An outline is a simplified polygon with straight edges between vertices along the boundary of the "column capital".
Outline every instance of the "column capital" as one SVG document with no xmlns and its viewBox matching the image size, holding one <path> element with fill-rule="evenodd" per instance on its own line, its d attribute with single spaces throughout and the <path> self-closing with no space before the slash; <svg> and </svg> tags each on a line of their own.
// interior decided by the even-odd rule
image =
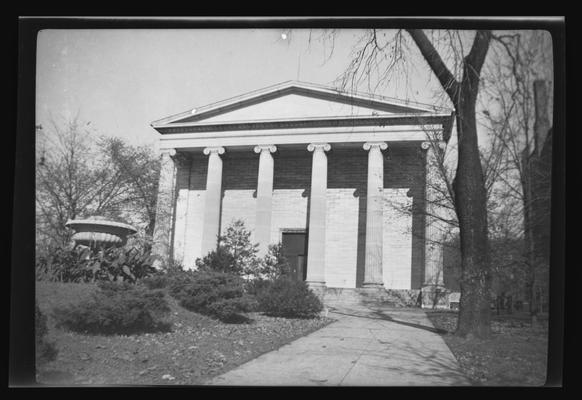
<svg viewBox="0 0 582 400">
<path fill-rule="evenodd" d="M 372 148 L 376 148 L 377 147 L 381 150 L 386 150 L 388 147 L 387 143 L 383 142 L 365 142 L 363 146 L 364 150 L 368 151 Z"/>
<path fill-rule="evenodd" d="M 175 148 L 171 148 L 167 149 L 164 149 L 160 150 L 161 155 L 168 155 L 171 157 L 172 157 L 176 156 L 177 152 Z"/>
<path fill-rule="evenodd" d="M 269 153 L 273 153 L 277 151 L 277 147 L 274 145 L 258 145 L 254 147 L 254 152 L 258 154 L 264 151 L 268 151 Z"/>
<path fill-rule="evenodd" d="M 313 152 L 316 150 L 328 151 L 332 148 L 331 147 L 329 143 L 310 143 L 307 147 L 307 148 L 309 152 Z"/>
<path fill-rule="evenodd" d="M 220 155 L 225 153 L 225 148 L 220 146 L 215 146 L 217 147 L 208 147 L 204 148 L 203 152 L 206 156 L 207 155 L 215 153 Z"/>
<path fill-rule="evenodd" d="M 435 142 L 427 141 L 425 141 L 421 143 L 421 147 L 423 150 L 427 150 L 431 148 Z M 437 141 L 436 144 L 440 150 L 444 150 L 446 146 L 444 142 L 441 141 Z"/>
</svg>

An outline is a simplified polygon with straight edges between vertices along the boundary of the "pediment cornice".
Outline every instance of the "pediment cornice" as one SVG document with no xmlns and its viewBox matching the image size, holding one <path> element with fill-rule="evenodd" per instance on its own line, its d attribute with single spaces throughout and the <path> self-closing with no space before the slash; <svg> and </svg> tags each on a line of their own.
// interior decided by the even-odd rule
<svg viewBox="0 0 582 400">
<path fill-rule="evenodd" d="M 365 126 L 375 126 L 382 127 L 396 125 L 414 125 L 445 124 L 451 118 L 451 114 L 441 114 L 439 115 L 430 114 L 426 115 L 404 115 L 385 117 L 360 117 L 329 119 L 286 120 L 272 121 L 244 121 L 232 123 L 216 124 L 170 124 L 158 127 L 157 130 L 163 134 L 228 131 L 247 130 L 284 129 L 309 128 Z"/>
</svg>

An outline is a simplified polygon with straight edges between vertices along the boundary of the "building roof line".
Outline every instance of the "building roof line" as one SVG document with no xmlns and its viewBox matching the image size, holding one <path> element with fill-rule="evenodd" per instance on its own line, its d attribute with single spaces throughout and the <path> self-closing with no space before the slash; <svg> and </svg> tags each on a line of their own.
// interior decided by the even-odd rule
<svg viewBox="0 0 582 400">
<path fill-rule="evenodd" d="M 219 109 L 224 107 L 270 94 L 275 95 L 281 91 L 285 90 L 300 89 L 327 94 L 338 95 L 345 98 L 351 98 L 355 100 L 372 101 L 398 107 L 416 108 L 419 112 L 425 111 L 426 112 L 451 111 L 446 108 L 433 106 L 411 101 L 407 101 L 365 93 L 343 91 L 336 88 L 294 80 L 290 80 L 284 82 L 248 92 L 200 107 L 166 117 L 152 122 L 150 125 L 155 128 L 186 118 L 193 115 L 197 115 Z"/>
</svg>

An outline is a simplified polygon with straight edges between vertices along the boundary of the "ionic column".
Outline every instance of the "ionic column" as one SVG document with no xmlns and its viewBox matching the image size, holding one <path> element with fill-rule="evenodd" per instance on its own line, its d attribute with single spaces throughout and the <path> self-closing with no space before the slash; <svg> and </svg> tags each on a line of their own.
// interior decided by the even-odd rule
<svg viewBox="0 0 582 400">
<path fill-rule="evenodd" d="M 308 145 L 308 151 L 313 152 L 312 163 L 312 172 L 310 196 L 309 223 L 308 245 L 307 276 L 306 280 L 311 287 L 325 287 L 325 246 L 326 226 L 327 158 L 325 152 L 330 150 L 331 146 L 326 143 L 313 143 Z"/>
<path fill-rule="evenodd" d="M 440 220 L 436 217 L 438 214 L 438 208 L 436 204 L 438 197 L 438 192 L 436 189 L 438 174 L 436 161 L 436 151 L 442 150 L 445 145 L 441 142 L 432 142 L 428 141 L 421 144 L 421 148 L 426 151 L 425 175 L 426 179 L 425 190 L 425 265 L 424 286 L 443 286 L 444 282 L 443 275 L 443 231 Z"/>
<path fill-rule="evenodd" d="M 175 190 L 174 223 L 173 245 L 172 256 L 174 261 L 184 264 L 184 253 L 186 242 L 186 234 L 188 214 L 188 208 L 190 189 L 191 159 L 189 153 L 181 152 L 174 157 L 176 167 Z"/>
<path fill-rule="evenodd" d="M 176 179 L 176 163 L 174 158 L 176 154 L 175 148 L 161 151 L 161 165 L 157 198 L 156 213 L 156 218 L 153 236 L 152 254 L 160 257 L 154 263 L 154 267 L 160 268 L 170 262 L 172 255 L 172 228 L 174 208 L 174 199 Z"/>
<path fill-rule="evenodd" d="M 263 255 L 267 253 L 270 242 L 271 228 L 272 203 L 274 164 L 272 153 L 278 149 L 273 145 L 259 145 L 254 148 L 255 153 L 260 154 L 259 159 L 259 164 L 257 190 L 255 235 L 255 241 L 259 243 L 259 255 Z"/>
<path fill-rule="evenodd" d="M 205 208 L 203 223 L 203 228 L 201 252 L 202 256 L 204 256 L 217 248 L 217 239 L 219 234 L 220 222 L 221 195 L 222 173 L 222 160 L 220 155 L 225 153 L 224 147 L 208 147 L 203 150 L 204 154 L 209 156 L 208 161 L 208 165 L 206 189 Z"/>
<path fill-rule="evenodd" d="M 388 149 L 386 142 L 367 142 L 362 147 L 368 151 L 367 199 L 366 230 L 365 255 L 364 287 L 383 287 L 383 271 L 382 267 L 383 253 L 383 188 L 384 184 L 383 173 L 384 167 L 382 150 Z"/>
</svg>

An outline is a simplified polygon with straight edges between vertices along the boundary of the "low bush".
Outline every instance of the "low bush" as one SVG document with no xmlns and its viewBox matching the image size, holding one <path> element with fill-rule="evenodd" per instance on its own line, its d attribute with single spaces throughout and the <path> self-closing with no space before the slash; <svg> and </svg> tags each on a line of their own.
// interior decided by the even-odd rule
<svg viewBox="0 0 582 400">
<path fill-rule="evenodd" d="M 247 277 L 256 275 L 261 266 L 261 260 L 257 257 L 258 251 L 258 243 L 252 243 L 251 238 L 252 234 L 250 230 L 246 229 L 243 220 L 233 220 L 227 227 L 224 235 L 218 236 L 217 248 L 201 258 L 196 259 L 195 262 L 198 270 L 223 272 Z"/>
<path fill-rule="evenodd" d="M 129 247 L 113 247 L 105 249 L 91 249 L 80 246 L 74 249 L 56 248 L 47 256 L 38 258 L 36 265 L 37 280 L 56 282 L 73 282 L 77 283 L 101 281 L 122 281 L 133 282 L 154 274 L 157 270 L 153 267 L 154 257 L 147 251 Z"/>
<path fill-rule="evenodd" d="M 169 330 L 170 324 L 164 319 L 170 310 L 162 290 L 151 290 L 141 285 L 133 285 L 126 282 L 100 282 L 98 291 L 89 299 L 79 303 L 55 309 L 54 314 L 58 326 L 78 332 L 97 334 L 126 334 L 143 333 Z"/>
<path fill-rule="evenodd" d="M 175 275 L 171 280 L 169 288 L 170 294 L 178 300 L 180 305 L 189 310 L 214 317 L 226 322 L 234 322 L 240 319 L 240 314 L 253 309 L 253 299 L 244 293 L 243 280 L 238 276 L 222 272 L 210 271 L 185 271 L 184 273 Z"/>
<path fill-rule="evenodd" d="M 37 303 L 35 303 L 35 344 L 36 362 L 38 366 L 54 360 L 57 356 L 58 352 L 54 344 L 48 341 L 46 337 L 48 333 L 47 322 L 47 318 L 41 311 Z"/>
<path fill-rule="evenodd" d="M 190 271 L 184 269 L 183 264 L 175 262 L 171 262 L 168 264 L 164 265 L 162 269 L 158 270 L 152 274 L 141 279 L 138 282 L 150 289 L 163 289 L 168 288 L 171 284 L 171 282 L 178 281 L 182 279 L 187 279 L 190 275 Z"/>
<path fill-rule="evenodd" d="M 91 272 L 85 267 L 87 263 L 86 259 L 91 250 L 80 248 L 73 249 L 56 247 L 49 250 L 46 255 L 37 257 L 36 264 L 36 278 L 38 281 L 59 282 L 73 282 L 77 283 L 90 281 L 91 277 Z"/>
<path fill-rule="evenodd" d="M 93 254 L 91 259 L 86 267 L 92 272 L 92 281 L 123 281 L 133 283 L 140 279 L 153 275 L 158 270 L 153 266 L 155 257 L 146 251 L 135 248 L 117 247 L 112 247 Z"/>
<path fill-rule="evenodd" d="M 212 271 L 228 273 L 242 274 L 242 268 L 238 268 L 234 256 L 230 253 L 226 247 L 221 245 L 217 249 L 210 252 L 205 256 L 196 260 L 195 263 L 199 271 Z"/>
<path fill-rule="evenodd" d="M 170 281 L 170 277 L 165 273 L 157 273 L 153 275 L 142 279 L 138 282 L 151 290 L 159 289 L 163 289 L 168 286 Z"/>
<path fill-rule="evenodd" d="M 311 291 L 305 282 L 282 276 L 269 284 L 257 293 L 258 308 L 267 315 L 291 318 L 312 318 L 317 316 L 323 309 L 323 305 L 319 298 Z"/>
<path fill-rule="evenodd" d="M 245 287 L 245 291 L 248 295 L 255 296 L 259 295 L 259 293 L 266 289 L 273 282 L 270 280 L 258 278 L 257 278 L 255 279 L 249 280 L 245 282 L 244 287 Z"/>
</svg>

